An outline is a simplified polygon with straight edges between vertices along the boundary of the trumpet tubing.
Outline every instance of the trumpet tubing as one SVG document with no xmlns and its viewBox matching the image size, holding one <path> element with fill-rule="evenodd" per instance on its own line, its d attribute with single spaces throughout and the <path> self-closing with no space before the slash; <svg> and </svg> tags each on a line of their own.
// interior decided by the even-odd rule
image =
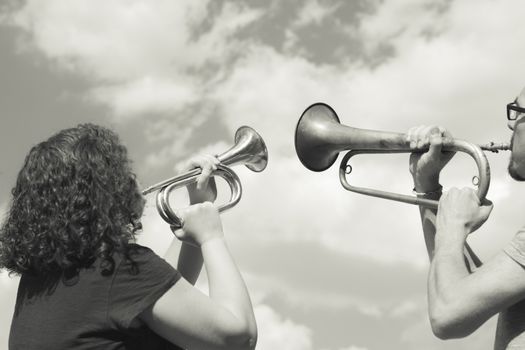
<svg viewBox="0 0 525 350">
<path fill-rule="evenodd" d="M 268 152 L 263 139 L 255 130 L 247 126 L 242 126 L 236 132 L 234 145 L 229 149 L 216 157 L 221 163 L 212 175 L 222 177 L 229 184 L 231 191 L 230 201 L 217 207 L 220 212 L 230 208 L 238 203 L 242 194 L 242 186 L 238 177 L 229 167 L 234 165 L 243 164 L 249 169 L 255 172 L 261 172 L 266 168 L 268 160 Z M 156 206 L 160 216 L 168 223 L 177 228 L 182 227 L 182 221 L 172 209 L 169 203 L 169 195 L 174 189 L 186 186 L 197 181 L 198 176 L 202 173 L 201 169 L 195 169 L 188 172 L 166 179 L 143 190 L 141 194 L 146 195 L 157 190 Z"/>
</svg>

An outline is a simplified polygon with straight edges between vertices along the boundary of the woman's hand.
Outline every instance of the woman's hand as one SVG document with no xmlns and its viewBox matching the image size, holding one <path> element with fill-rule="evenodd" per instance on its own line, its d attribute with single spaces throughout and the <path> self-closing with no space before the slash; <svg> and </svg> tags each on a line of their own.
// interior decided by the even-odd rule
<svg viewBox="0 0 525 350">
<path fill-rule="evenodd" d="M 224 236 L 221 221 L 217 207 L 210 202 L 202 202 L 180 210 L 177 214 L 183 221 L 183 225 L 181 229 L 176 230 L 172 227 L 173 232 L 178 239 L 184 242 L 200 247 L 206 242 L 215 238 L 223 238 Z"/>
<path fill-rule="evenodd" d="M 187 187 L 190 199 L 190 204 L 193 204 L 205 202 L 214 202 L 217 196 L 217 190 L 215 181 L 213 178 L 212 174 L 216 169 L 220 162 L 216 157 L 209 155 L 201 155 L 199 156 L 195 156 L 184 162 L 177 170 L 178 173 L 186 172 L 198 168 L 202 169 L 202 172 L 199 176 L 196 183 L 189 184 Z"/>
</svg>

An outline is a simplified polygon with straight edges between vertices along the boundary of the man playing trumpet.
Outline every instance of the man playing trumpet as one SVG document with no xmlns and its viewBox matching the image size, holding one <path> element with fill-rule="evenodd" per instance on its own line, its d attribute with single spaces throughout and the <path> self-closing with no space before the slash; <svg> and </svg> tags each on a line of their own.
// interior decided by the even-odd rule
<svg viewBox="0 0 525 350">
<path fill-rule="evenodd" d="M 477 269 L 465 259 L 464 252 L 467 236 L 483 224 L 488 218 L 492 209 L 492 202 L 481 203 L 474 190 L 467 188 L 461 189 L 453 188 L 442 194 L 439 178 L 440 172 L 454 154 L 441 151 L 442 139 L 451 137 L 448 131 L 440 127 L 421 126 L 409 130 L 407 137 L 413 147 L 430 147 L 427 153 L 413 153 L 410 158 L 410 170 L 414 179 L 414 188 L 419 198 L 439 199 L 438 211 L 420 206 L 420 210 L 424 236 L 430 260 L 428 284 L 428 304 L 430 320 L 434 334 L 441 339 L 459 338 L 467 336 L 473 332 L 492 316 L 499 313 L 494 349 L 525 349 L 525 252 L 525 228 L 520 229 L 510 243 L 500 252 Z M 525 88 L 514 102 L 507 104 L 508 127 L 512 130 L 511 149 L 511 157 L 508 170 L 510 175 L 517 181 L 525 181 Z"/>
</svg>

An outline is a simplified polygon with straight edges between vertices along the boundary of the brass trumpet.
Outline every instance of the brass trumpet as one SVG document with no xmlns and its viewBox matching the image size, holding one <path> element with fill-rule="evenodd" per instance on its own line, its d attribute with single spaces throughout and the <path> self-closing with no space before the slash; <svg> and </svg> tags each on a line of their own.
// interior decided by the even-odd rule
<svg viewBox="0 0 525 350">
<path fill-rule="evenodd" d="M 307 108 L 302 114 L 297 124 L 295 135 L 295 146 L 297 155 L 304 166 L 310 170 L 319 172 L 328 169 L 336 160 L 339 152 L 348 151 L 341 161 L 339 175 L 342 186 L 347 190 L 366 195 L 434 208 L 438 207 L 438 201 L 406 195 L 360 187 L 353 186 L 348 183 L 347 176 L 353 170 L 348 163 L 351 157 L 360 154 L 400 153 L 424 152 L 429 149 L 412 148 L 406 138 L 406 134 L 362 129 L 342 125 L 335 111 L 328 105 L 324 103 L 315 103 Z M 491 143 L 479 146 L 462 140 L 455 139 L 443 140 L 443 150 L 464 152 L 474 158 L 478 168 L 477 194 L 481 201 L 485 199 L 490 183 L 490 168 L 483 150 L 495 152 L 502 150 L 509 150 L 509 143 Z"/>
<path fill-rule="evenodd" d="M 227 182 L 231 190 L 231 196 L 229 202 L 218 206 L 219 213 L 236 205 L 240 200 L 242 193 L 242 187 L 238 175 L 228 167 L 239 164 L 243 164 L 249 169 L 255 172 L 261 172 L 266 168 L 268 160 L 268 154 L 266 146 L 261 136 L 253 129 L 247 126 L 242 126 L 235 132 L 235 142 L 232 147 L 217 157 L 220 163 L 212 175 L 221 177 Z M 196 182 L 198 177 L 201 173 L 201 169 L 195 169 L 190 171 L 170 178 L 149 187 L 143 190 L 141 194 L 146 195 L 154 191 L 158 191 L 156 198 L 156 207 L 161 217 L 172 226 L 178 228 L 182 228 L 182 220 L 175 213 L 172 209 L 169 203 L 169 195 L 173 190 L 187 185 Z"/>
</svg>

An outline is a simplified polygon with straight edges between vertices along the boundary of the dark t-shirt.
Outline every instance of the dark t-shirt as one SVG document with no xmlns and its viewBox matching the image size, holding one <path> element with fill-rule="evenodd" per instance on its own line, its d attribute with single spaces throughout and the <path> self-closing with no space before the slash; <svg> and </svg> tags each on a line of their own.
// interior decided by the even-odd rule
<svg viewBox="0 0 525 350">
<path fill-rule="evenodd" d="M 108 272 L 98 259 L 92 266 L 70 276 L 55 278 L 46 278 L 22 275 L 19 285 L 16 304 L 10 332 L 9 344 L 10 350 L 26 350 L 37 349 L 41 350 L 78 349 L 178 349 L 152 331 L 139 319 L 138 315 L 162 296 L 180 278 L 180 274 L 170 265 L 148 248 L 133 244 L 132 262 L 114 254 L 114 268 Z"/>
</svg>

